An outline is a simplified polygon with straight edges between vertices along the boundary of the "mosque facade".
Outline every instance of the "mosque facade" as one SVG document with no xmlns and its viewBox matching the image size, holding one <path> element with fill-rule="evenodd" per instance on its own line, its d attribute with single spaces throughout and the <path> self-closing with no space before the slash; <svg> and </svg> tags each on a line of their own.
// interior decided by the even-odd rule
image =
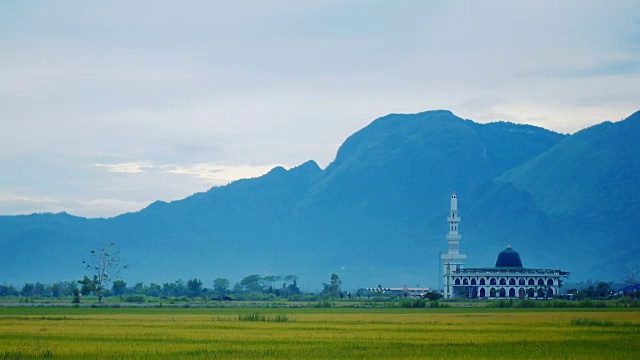
<svg viewBox="0 0 640 360">
<path fill-rule="evenodd" d="M 464 268 L 466 254 L 460 253 L 460 246 L 461 236 L 458 230 L 460 219 L 458 212 L 457 196 L 454 191 L 451 198 L 451 204 L 448 218 L 449 232 L 447 236 L 448 252 L 442 254 L 440 259 L 444 268 L 444 287 L 443 292 L 444 298 L 460 297 L 465 298 L 516 298 L 549 299 L 557 296 L 562 285 L 562 278 L 568 277 L 569 273 L 561 270 L 524 268 L 519 253 L 509 246 L 499 253 L 494 267 L 478 268 Z"/>
</svg>

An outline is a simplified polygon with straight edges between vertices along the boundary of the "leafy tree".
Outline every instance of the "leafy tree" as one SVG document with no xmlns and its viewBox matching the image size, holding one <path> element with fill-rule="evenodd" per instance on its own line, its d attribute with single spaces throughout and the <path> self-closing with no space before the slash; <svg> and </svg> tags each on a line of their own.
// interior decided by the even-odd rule
<svg viewBox="0 0 640 360">
<path fill-rule="evenodd" d="M 33 294 L 34 284 L 30 283 L 25 283 L 21 291 L 21 296 L 24 297 L 29 297 L 33 296 Z"/>
<path fill-rule="evenodd" d="M 93 292 L 95 291 L 95 280 L 90 279 L 86 276 L 85 275 L 83 279 L 78 281 L 78 283 L 82 285 L 80 290 L 79 291 L 82 296 L 87 296 Z"/>
<path fill-rule="evenodd" d="M 601 299 L 607 298 L 607 297 L 611 295 L 613 288 L 613 283 L 609 282 L 601 281 L 596 285 L 596 296 Z"/>
<path fill-rule="evenodd" d="M 48 296 L 50 292 L 50 289 L 48 285 L 43 284 L 39 282 L 37 282 L 34 286 L 32 292 L 33 296 L 39 296 L 41 297 Z"/>
<path fill-rule="evenodd" d="M 336 298 L 340 296 L 340 288 L 342 284 L 341 280 L 337 274 L 333 273 L 331 276 L 330 280 L 330 284 L 323 283 L 324 289 L 322 293 L 327 297 L 332 298 Z"/>
<path fill-rule="evenodd" d="M 242 286 L 241 282 L 238 282 L 234 284 L 232 292 L 236 294 L 238 294 L 244 292 L 243 285 Z"/>
<path fill-rule="evenodd" d="M 54 283 L 51 287 L 51 295 L 56 298 L 58 298 L 61 296 L 62 292 L 62 285 L 58 282 L 59 283 Z"/>
<path fill-rule="evenodd" d="M 156 283 L 151 283 L 145 290 L 145 295 L 155 297 L 159 297 L 163 295 L 163 291 L 161 285 L 160 285 Z"/>
<path fill-rule="evenodd" d="M 215 278 L 213 282 L 213 289 L 215 294 L 219 296 L 224 296 L 229 290 L 229 288 L 230 284 L 228 279 L 224 278 Z"/>
<path fill-rule="evenodd" d="M 90 259 L 82 262 L 85 264 L 85 269 L 93 273 L 93 279 L 92 279 L 94 290 L 98 297 L 98 301 L 100 304 L 105 291 L 112 280 L 117 279 L 121 270 L 127 268 L 127 266 L 121 264 L 120 251 L 115 248 L 116 244 L 112 242 L 102 244 L 99 248 L 90 251 Z M 84 280 L 88 278 L 86 275 Z"/>
<path fill-rule="evenodd" d="M 422 298 L 425 298 L 429 300 L 430 301 L 436 301 L 443 297 L 444 296 L 440 293 L 435 291 L 430 291 L 423 295 Z"/>
<path fill-rule="evenodd" d="M 196 278 L 187 281 L 187 286 L 189 293 L 189 297 L 193 298 L 194 297 L 200 296 L 202 293 L 202 285 L 203 285 L 202 281 Z"/>
<path fill-rule="evenodd" d="M 80 293 L 78 289 L 79 288 L 74 288 L 73 291 L 73 295 L 74 297 L 72 302 L 78 304 L 76 303 L 80 303 Z"/>
<path fill-rule="evenodd" d="M 121 296 L 125 294 L 127 290 L 127 285 L 125 281 L 121 280 L 114 280 L 112 286 L 112 291 L 114 296 Z"/>
<path fill-rule="evenodd" d="M 282 295 L 285 296 L 289 297 L 295 295 L 299 295 L 301 292 L 297 284 L 298 277 L 294 275 L 288 275 L 283 278 L 285 279 L 283 280 L 291 282 L 289 284 L 283 283 L 283 288 Z"/>
<path fill-rule="evenodd" d="M 262 277 L 259 275 L 249 275 L 241 280 L 240 285 L 241 283 L 242 289 L 246 292 L 263 292 L 264 288 L 264 286 L 262 283 Z"/>
<path fill-rule="evenodd" d="M 0 285 L 0 296 L 16 296 L 19 294 L 15 287 L 11 285 L 5 285 Z"/>
<path fill-rule="evenodd" d="M 273 275 L 263 276 L 263 283 L 269 284 L 268 291 L 268 293 L 270 293 L 274 292 L 274 283 L 279 282 L 281 279 L 282 281 L 282 276 Z"/>
<path fill-rule="evenodd" d="M 144 295 L 145 291 L 145 287 L 143 283 L 144 282 L 138 282 L 130 289 L 130 293 L 138 295 Z"/>
<path fill-rule="evenodd" d="M 180 279 L 178 279 L 178 280 L 172 283 L 164 283 L 162 287 L 162 290 L 165 297 L 167 297 L 171 296 L 176 297 L 183 296 L 187 294 L 187 288 L 184 282 Z"/>
</svg>

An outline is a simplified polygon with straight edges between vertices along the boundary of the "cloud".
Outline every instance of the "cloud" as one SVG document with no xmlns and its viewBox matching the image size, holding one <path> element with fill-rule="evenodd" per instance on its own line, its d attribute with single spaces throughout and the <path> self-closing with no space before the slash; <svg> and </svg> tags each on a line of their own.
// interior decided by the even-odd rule
<svg viewBox="0 0 640 360">
<path fill-rule="evenodd" d="M 81 200 L 68 204 L 69 208 L 68 212 L 84 214 L 88 213 L 95 214 L 92 216 L 109 217 L 124 213 L 137 211 L 149 205 L 152 201 L 134 201 L 110 198 L 102 199 Z"/>
<path fill-rule="evenodd" d="M 135 162 L 126 162 L 128 163 L 110 164 L 94 164 L 94 166 L 102 168 L 106 168 L 108 172 L 117 173 L 140 173 L 153 168 L 153 166 L 145 163 Z"/>
<path fill-rule="evenodd" d="M 193 176 L 203 179 L 209 180 L 216 183 L 228 183 L 235 180 L 241 179 L 258 177 L 266 173 L 278 165 L 259 165 L 255 166 L 247 165 L 237 165 L 233 166 L 203 163 L 184 166 L 175 166 L 177 165 L 162 166 L 161 168 L 169 173 L 174 174 Z"/>
<path fill-rule="evenodd" d="M 621 76 L 640 76 L 640 61 L 636 58 L 629 58 L 627 59 L 617 59 L 604 61 L 597 64 L 585 67 L 557 68 L 544 69 L 539 71 L 534 72 L 534 74 L 543 76 L 552 77 L 578 78 L 585 77 L 598 77 Z"/>
<path fill-rule="evenodd" d="M 240 179 L 259 177 L 279 165 L 230 165 L 210 163 L 199 163 L 183 165 L 171 164 L 152 164 L 148 162 L 125 162 L 127 163 L 105 164 L 93 164 L 99 168 L 105 168 L 108 172 L 113 173 L 139 174 L 152 171 L 169 174 L 188 176 L 206 180 L 212 184 L 219 185 L 225 184 Z"/>
<path fill-rule="evenodd" d="M 54 198 L 48 197 L 40 197 L 26 196 L 14 194 L 4 193 L 0 193 L 0 203 L 19 203 L 42 204 L 57 204 L 60 202 Z"/>
<path fill-rule="evenodd" d="M 69 1 L 40 3 L 0 1 L 0 168 L 12 170 L 0 177 L 0 189 L 15 194 L 27 194 L 18 207 L 10 207 L 6 195 L 1 212 L 56 210 L 67 207 L 86 215 L 111 214 L 159 199 L 172 200 L 241 178 L 259 176 L 278 163 L 290 168 L 312 158 L 324 167 L 334 158 L 339 146 L 349 136 L 378 117 L 391 113 L 409 113 L 445 108 L 463 117 L 482 122 L 505 120 L 534 123 L 556 131 L 573 132 L 606 119 L 618 119 L 637 110 L 640 38 L 637 1 L 595 1 L 563 2 L 545 0 L 529 3 L 508 1 L 466 2 L 323 0 L 310 1 L 282 0 L 265 5 L 259 0 L 174 2 L 170 1 Z M 29 191 L 16 191 L 16 183 L 28 187 Z M 60 203 L 42 201 L 60 199 Z"/>
</svg>

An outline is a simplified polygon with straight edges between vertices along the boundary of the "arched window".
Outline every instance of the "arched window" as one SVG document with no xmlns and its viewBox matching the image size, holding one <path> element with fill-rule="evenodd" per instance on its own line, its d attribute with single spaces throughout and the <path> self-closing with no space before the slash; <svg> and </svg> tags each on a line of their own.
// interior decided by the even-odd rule
<svg viewBox="0 0 640 360">
<path fill-rule="evenodd" d="M 461 279 L 457 278 L 455 280 L 455 285 L 460 285 L 460 280 Z"/>
<path fill-rule="evenodd" d="M 525 281 L 524 278 L 520 278 L 518 282 L 518 284 L 522 286 L 525 285 Z"/>
<path fill-rule="evenodd" d="M 509 291 L 509 297 L 514 298 L 515 298 L 516 294 L 515 288 L 510 288 Z"/>
<path fill-rule="evenodd" d="M 553 298 L 553 289 L 548 289 L 547 292 L 547 298 Z"/>
<path fill-rule="evenodd" d="M 480 295 L 478 295 L 482 298 L 486 297 L 486 292 L 484 288 L 481 288 L 480 291 Z"/>
<path fill-rule="evenodd" d="M 506 285 L 506 283 L 507 283 L 505 278 L 501 278 L 500 281 L 500 285 Z"/>
<path fill-rule="evenodd" d="M 531 298 L 535 297 L 535 292 L 533 288 L 530 288 L 527 290 L 527 294 L 529 298 Z"/>
<path fill-rule="evenodd" d="M 553 279 L 548 279 L 547 282 L 547 286 L 553 286 L 554 284 Z"/>
<path fill-rule="evenodd" d="M 471 279 L 471 285 L 476 285 L 477 283 L 476 284 L 476 279 L 474 278 L 475 279 Z"/>
<path fill-rule="evenodd" d="M 509 285 L 515 285 L 516 283 L 515 279 L 514 278 L 510 278 L 512 279 L 509 279 Z"/>
<path fill-rule="evenodd" d="M 468 285 L 469 283 L 467 278 L 464 278 L 463 281 L 463 285 Z"/>
<path fill-rule="evenodd" d="M 497 283 L 495 278 L 491 278 L 490 281 L 490 285 L 496 285 Z"/>
<path fill-rule="evenodd" d="M 486 283 L 485 284 L 485 279 L 483 278 L 481 278 L 479 282 L 480 285 L 485 285 Z"/>
<path fill-rule="evenodd" d="M 540 286 L 544 286 L 545 284 L 543 279 L 538 279 L 538 285 Z"/>
<path fill-rule="evenodd" d="M 506 297 L 506 290 L 503 288 L 502 287 L 499 291 L 499 297 L 503 298 Z"/>
<path fill-rule="evenodd" d="M 528 285 L 535 285 L 535 283 L 534 279 L 530 278 L 528 281 Z"/>
</svg>

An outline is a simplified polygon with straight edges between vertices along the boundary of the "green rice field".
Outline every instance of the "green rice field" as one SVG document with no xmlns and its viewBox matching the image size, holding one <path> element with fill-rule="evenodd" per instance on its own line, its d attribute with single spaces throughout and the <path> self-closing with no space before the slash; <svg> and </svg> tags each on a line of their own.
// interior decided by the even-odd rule
<svg viewBox="0 0 640 360">
<path fill-rule="evenodd" d="M 104 308 L 0 307 L 0 359 L 321 359 L 640 359 L 640 310 L 634 309 L 366 309 L 343 308 L 321 309 L 237 308 L 210 309 L 206 308 Z"/>
</svg>

